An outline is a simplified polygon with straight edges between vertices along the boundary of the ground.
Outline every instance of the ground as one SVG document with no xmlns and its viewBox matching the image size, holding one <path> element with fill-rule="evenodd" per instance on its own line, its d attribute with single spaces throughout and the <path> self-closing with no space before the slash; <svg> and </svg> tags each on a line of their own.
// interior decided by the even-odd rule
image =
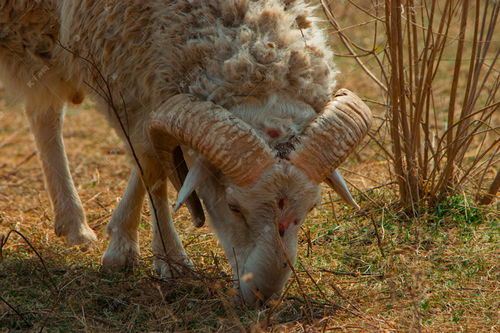
<svg viewBox="0 0 500 333">
<path fill-rule="evenodd" d="M 325 188 L 322 195 L 322 204 L 309 215 L 299 235 L 299 255 L 294 274 L 286 288 L 282 302 L 261 309 L 248 309 L 239 304 L 230 281 L 231 271 L 216 238 L 207 226 L 199 229 L 192 226 L 185 207 L 174 215 L 174 221 L 187 251 L 197 266 L 198 274 L 188 279 L 162 280 L 153 272 L 150 248 L 151 232 L 149 210 L 145 205 L 140 227 L 141 261 L 134 272 L 112 274 L 100 271 L 100 261 L 107 244 L 105 227 L 124 190 L 129 174 L 129 164 L 121 143 L 89 101 L 78 107 L 69 107 L 66 112 L 64 136 L 72 172 L 87 215 L 88 222 L 100 239 L 92 248 L 66 247 L 53 231 L 53 216 L 27 121 L 22 112 L 22 105 L 8 102 L 0 89 L 0 332 L 20 331 L 59 332 L 75 331 L 96 332 L 175 331 L 203 332 L 212 331 L 324 332 L 329 331 L 379 332 L 500 332 L 499 313 L 499 224 L 498 201 L 491 206 L 477 206 L 469 192 L 447 198 L 434 207 L 411 213 L 399 207 L 397 190 L 386 159 L 381 150 L 366 140 L 341 169 L 362 209 L 358 213 L 340 201 L 335 193 Z M 341 73 L 338 77 L 338 86 L 347 88 L 370 100 L 380 101 L 377 88 L 354 64 L 352 57 L 336 57 Z M 344 26 L 351 26 L 352 35 L 370 44 L 366 26 L 353 24 L 353 7 L 339 2 L 337 14 Z M 384 115 L 382 104 L 370 103 L 378 122 Z M 450 87 L 449 81 L 443 81 L 443 91 Z M 170 201 L 174 201 L 175 193 L 170 189 Z M 446 104 L 445 98 L 435 102 Z M 368 62 L 370 68 L 377 66 Z"/>
<path fill-rule="evenodd" d="M 184 209 L 175 215 L 175 223 L 186 247 L 201 273 L 193 279 L 161 280 L 151 271 L 149 213 L 145 206 L 140 230 L 141 236 L 142 260 L 136 272 L 111 274 L 100 271 L 100 259 L 106 246 L 105 226 L 124 189 L 129 171 L 129 166 L 120 142 L 91 104 L 68 108 L 64 133 L 72 171 L 91 226 L 100 237 L 92 249 L 68 248 L 53 232 L 52 213 L 27 122 L 19 105 L 8 105 L 2 100 L 0 107 L 0 236 L 14 229 L 23 235 L 11 233 L 2 248 L 0 266 L 0 331 L 33 329 L 51 331 L 231 331 L 243 329 L 277 331 L 345 330 L 372 331 L 498 331 L 498 309 L 500 298 L 498 292 L 498 212 L 492 207 L 475 207 L 466 195 L 450 198 L 434 211 L 420 216 L 409 216 L 394 205 L 396 199 L 385 162 L 348 161 L 344 175 L 356 187 L 353 191 L 363 209 L 359 213 L 346 206 L 331 190 L 323 190 L 323 204 L 310 214 L 300 234 L 300 247 L 295 276 L 291 278 L 283 302 L 275 307 L 259 309 L 246 309 L 234 301 L 229 265 L 208 226 L 198 229 L 192 226 Z"/>
</svg>

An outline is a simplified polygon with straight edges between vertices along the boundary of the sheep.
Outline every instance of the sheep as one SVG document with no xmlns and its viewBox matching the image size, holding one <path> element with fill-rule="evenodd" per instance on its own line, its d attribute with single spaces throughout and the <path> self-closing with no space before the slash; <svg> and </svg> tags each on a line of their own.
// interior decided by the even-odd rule
<svg viewBox="0 0 500 333">
<path fill-rule="evenodd" d="M 230 263 L 243 301 L 251 306 L 281 294 L 295 260 L 298 231 L 308 212 L 319 203 L 321 183 L 326 182 L 353 206 L 357 206 L 336 169 L 366 134 L 371 124 L 371 112 L 357 96 L 343 88 L 333 95 L 336 73 L 330 62 L 332 54 L 307 5 L 295 0 L 128 0 L 61 0 L 2 0 L 0 5 L 0 76 L 26 101 L 26 108 L 44 170 L 47 186 L 54 209 L 56 234 L 63 236 L 72 244 L 92 242 L 96 237 L 85 220 L 82 207 L 71 178 L 61 138 L 62 106 L 66 101 L 80 103 L 84 94 L 90 95 L 125 144 L 134 166 L 126 190 L 107 227 L 110 242 L 102 261 L 105 269 L 132 268 L 139 255 L 137 228 L 144 197 L 148 196 L 152 209 L 154 267 L 163 276 L 188 274 L 195 267 L 187 255 L 173 225 L 167 197 L 167 178 L 179 191 L 174 210 L 186 203 L 197 226 L 202 225 L 205 217 L 199 199 L 203 200 L 209 219 Z"/>
</svg>

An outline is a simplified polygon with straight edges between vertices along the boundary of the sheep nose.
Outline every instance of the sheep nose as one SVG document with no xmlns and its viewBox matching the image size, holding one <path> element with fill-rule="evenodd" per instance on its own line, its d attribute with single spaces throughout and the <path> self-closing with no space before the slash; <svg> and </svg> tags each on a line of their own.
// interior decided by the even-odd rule
<svg viewBox="0 0 500 333">
<path fill-rule="evenodd" d="M 283 237 L 284 237 L 286 230 L 288 230 L 288 229 L 292 223 L 296 225 L 298 224 L 297 220 L 292 216 L 287 216 L 284 218 L 279 222 L 278 223 L 278 231 L 280 236 Z"/>
<path fill-rule="evenodd" d="M 285 232 L 287 228 L 288 227 L 282 224 L 279 224 L 278 228 L 279 234 L 282 237 L 284 237 Z"/>
</svg>

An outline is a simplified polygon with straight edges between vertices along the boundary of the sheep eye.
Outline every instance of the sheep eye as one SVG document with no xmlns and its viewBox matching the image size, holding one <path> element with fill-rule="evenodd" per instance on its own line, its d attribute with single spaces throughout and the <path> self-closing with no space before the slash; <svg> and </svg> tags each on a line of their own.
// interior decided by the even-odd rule
<svg viewBox="0 0 500 333">
<path fill-rule="evenodd" d="M 229 209 L 234 213 L 237 214 L 241 214 L 241 211 L 238 206 L 237 206 L 233 204 L 228 204 Z"/>
</svg>

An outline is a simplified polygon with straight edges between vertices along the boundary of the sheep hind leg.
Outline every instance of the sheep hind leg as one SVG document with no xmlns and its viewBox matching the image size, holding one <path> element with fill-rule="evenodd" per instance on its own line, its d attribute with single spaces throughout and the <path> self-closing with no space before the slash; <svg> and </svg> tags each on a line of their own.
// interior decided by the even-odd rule
<svg viewBox="0 0 500 333">
<path fill-rule="evenodd" d="M 124 195 L 118 206 L 113 213 L 111 220 L 107 227 L 107 232 L 110 237 L 110 242 L 106 251 L 102 259 L 104 269 L 114 271 L 124 269 L 128 270 L 133 269 L 136 264 L 139 256 L 138 229 L 143 202 L 146 191 L 137 170 L 133 170 Z"/>
<path fill-rule="evenodd" d="M 93 230 L 88 226 L 80 199 L 74 185 L 70 172 L 62 138 L 62 130 L 63 120 L 62 103 L 53 101 L 27 100 L 26 111 L 35 140 L 45 177 L 45 181 L 54 211 L 55 219 L 55 234 L 64 237 L 68 245 L 72 246 L 94 242 L 97 238 Z"/>
</svg>

